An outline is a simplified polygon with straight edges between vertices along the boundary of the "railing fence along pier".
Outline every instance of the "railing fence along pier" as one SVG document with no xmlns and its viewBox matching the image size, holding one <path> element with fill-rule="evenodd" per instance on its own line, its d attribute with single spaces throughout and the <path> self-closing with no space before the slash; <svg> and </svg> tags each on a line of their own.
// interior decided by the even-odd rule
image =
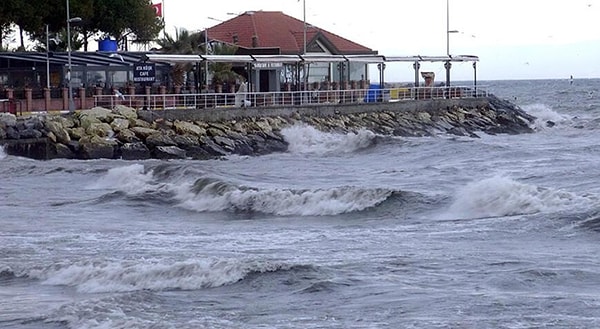
<svg viewBox="0 0 600 329">
<path fill-rule="evenodd" d="M 324 90 L 273 92 L 216 93 L 184 94 L 119 95 L 94 95 L 94 106 L 112 108 L 117 105 L 123 105 L 138 109 L 158 110 L 167 109 L 194 109 L 209 108 L 299 106 L 323 104 L 350 103 L 369 103 L 396 102 L 406 100 L 458 98 L 468 98 L 487 97 L 487 90 L 483 87 L 478 86 L 477 88 L 458 86 L 442 87 L 408 87 L 377 89 Z"/>
</svg>

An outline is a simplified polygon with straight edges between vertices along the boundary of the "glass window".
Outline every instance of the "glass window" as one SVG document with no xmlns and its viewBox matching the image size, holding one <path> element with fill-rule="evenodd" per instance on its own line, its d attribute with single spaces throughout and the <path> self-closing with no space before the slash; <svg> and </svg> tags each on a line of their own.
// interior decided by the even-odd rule
<svg viewBox="0 0 600 329">
<path fill-rule="evenodd" d="M 106 71 L 100 70 L 91 70 L 87 72 L 86 85 L 90 87 L 100 87 L 104 88 L 105 87 L 106 79 Z"/>
</svg>

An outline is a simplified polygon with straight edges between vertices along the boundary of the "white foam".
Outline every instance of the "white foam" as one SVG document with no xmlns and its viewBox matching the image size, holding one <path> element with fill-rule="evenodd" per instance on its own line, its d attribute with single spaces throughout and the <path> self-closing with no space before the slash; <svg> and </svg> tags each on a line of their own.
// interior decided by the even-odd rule
<svg viewBox="0 0 600 329">
<path fill-rule="evenodd" d="M 571 118 L 565 115 L 560 114 L 552 109 L 552 108 L 544 104 L 537 103 L 523 106 L 523 110 L 536 118 L 535 122 L 532 124 L 532 128 L 537 130 L 541 130 L 546 128 L 549 121 L 550 121 L 556 124 L 567 124 L 571 122 Z"/>
<path fill-rule="evenodd" d="M 205 288 L 222 286 L 240 281 L 250 272 L 265 272 L 277 270 L 286 266 L 265 262 L 219 259 L 198 260 L 194 259 L 172 263 L 159 260 L 153 261 L 144 260 L 128 261 L 113 261 L 107 260 L 85 261 L 69 264 L 57 264 L 45 269 L 30 272 L 30 276 L 42 280 L 44 285 L 60 285 L 76 287 L 77 291 L 89 293 L 118 292 L 125 292 L 143 290 L 170 290 L 174 289 L 193 290 Z"/>
<path fill-rule="evenodd" d="M 105 189 L 121 191 L 131 195 L 141 194 L 150 191 L 156 191 L 160 186 L 153 182 L 153 178 L 152 171 L 144 172 L 144 166 L 140 164 L 133 164 L 128 166 L 113 168 L 109 169 L 106 175 L 105 175 L 89 187 L 92 189 Z"/>
<path fill-rule="evenodd" d="M 198 178 L 194 183 L 184 181 L 180 179 L 173 181 L 158 181 L 151 171 L 145 172 L 143 167 L 140 163 L 111 169 L 89 188 L 96 189 L 107 189 L 115 191 L 120 191 L 132 196 L 141 195 L 148 192 L 170 192 L 181 208 L 201 212 L 234 211 L 248 211 L 279 215 L 324 216 L 360 211 L 375 206 L 384 201 L 391 195 L 392 191 L 385 189 L 374 189 L 345 186 L 325 189 L 301 190 L 274 188 L 259 188 L 239 186 L 216 179 L 205 177 Z"/>
<path fill-rule="evenodd" d="M 322 132 L 309 125 L 301 124 L 295 124 L 294 126 L 283 128 L 281 132 L 288 144 L 288 151 L 292 153 L 310 153 L 317 154 L 340 153 L 350 153 L 370 146 L 373 142 L 376 136 L 373 132 L 363 129 L 355 133 L 339 134 Z"/>
<path fill-rule="evenodd" d="M 300 215 L 304 216 L 317 215 L 334 215 L 363 210 L 376 205 L 384 201 L 391 195 L 391 191 L 383 189 L 363 189 L 351 187 L 342 187 L 326 189 L 306 190 L 272 189 L 254 189 L 223 185 L 223 182 L 214 182 L 207 185 L 195 194 L 190 189 L 177 195 L 181 202 L 180 207 L 200 212 L 209 211 L 235 210 L 244 211 L 255 211 L 272 214 L 283 215 Z"/>
<path fill-rule="evenodd" d="M 6 158 L 7 156 L 6 152 L 5 154 L 4 146 L 1 146 L 0 144 L 0 160 L 2 160 Z"/>
<path fill-rule="evenodd" d="M 506 216 L 555 211 L 575 205 L 586 200 L 568 192 L 542 188 L 518 182 L 512 179 L 501 176 L 495 176 L 483 180 L 470 183 L 458 190 L 454 198 L 454 202 L 442 217 L 447 218 L 477 218 Z"/>
</svg>

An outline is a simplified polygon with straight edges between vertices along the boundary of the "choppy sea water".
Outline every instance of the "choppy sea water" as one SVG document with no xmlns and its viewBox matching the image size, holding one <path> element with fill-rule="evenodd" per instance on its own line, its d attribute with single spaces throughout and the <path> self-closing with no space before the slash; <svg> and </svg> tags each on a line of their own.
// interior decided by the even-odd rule
<svg viewBox="0 0 600 329">
<path fill-rule="evenodd" d="M 512 101 L 537 118 L 533 135 L 484 135 L 474 138 L 445 135 L 417 138 L 379 136 L 367 131 L 344 135 L 322 133 L 309 126 L 295 126 L 283 131 L 290 146 L 288 152 L 256 157 L 234 157 L 208 161 L 36 160 L 0 155 L 0 328 L 591 328 L 600 326 L 600 125 L 600 80 L 542 80 L 534 81 L 487 81 L 488 90 Z"/>
</svg>

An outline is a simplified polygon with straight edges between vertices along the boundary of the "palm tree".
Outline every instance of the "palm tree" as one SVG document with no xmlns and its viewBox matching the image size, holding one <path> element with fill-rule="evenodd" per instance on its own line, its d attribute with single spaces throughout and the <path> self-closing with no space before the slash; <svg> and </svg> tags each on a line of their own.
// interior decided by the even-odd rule
<svg viewBox="0 0 600 329">
<path fill-rule="evenodd" d="M 240 80 L 242 76 L 232 70 L 233 68 L 232 63 L 215 62 L 210 64 L 210 69 L 212 72 L 212 82 L 215 86 L 224 84 L 235 85 L 236 80 Z M 232 55 L 236 53 L 238 47 L 231 45 L 222 43 L 218 43 L 210 47 L 213 54 L 220 55 Z"/>
<path fill-rule="evenodd" d="M 190 33 L 186 28 L 181 28 L 175 30 L 175 37 L 173 37 L 169 34 L 165 33 L 164 38 L 157 40 L 157 44 L 161 47 L 162 52 L 172 54 L 198 54 L 202 52 L 202 40 L 201 33 Z M 177 63 L 172 66 L 171 72 L 173 84 L 176 86 L 182 86 L 185 84 L 187 73 L 193 70 L 193 65 L 189 63 Z"/>
</svg>

